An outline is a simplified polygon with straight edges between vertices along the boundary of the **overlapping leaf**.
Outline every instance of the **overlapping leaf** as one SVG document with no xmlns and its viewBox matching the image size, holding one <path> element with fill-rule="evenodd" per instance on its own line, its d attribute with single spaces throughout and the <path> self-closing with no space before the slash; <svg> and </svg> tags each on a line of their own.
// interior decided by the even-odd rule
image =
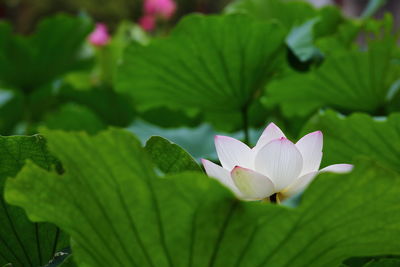
<svg viewBox="0 0 400 267">
<path fill-rule="evenodd" d="M 296 25 L 304 22 L 308 19 L 315 17 L 318 15 L 317 11 L 308 3 L 298 1 L 292 3 L 279 0 L 237 0 L 231 4 L 226 7 L 226 13 L 245 13 L 253 16 L 259 19 L 268 20 L 274 19 L 279 21 L 289 29 Z"/>
<path fill-rule="evenodd" d="M 79 90 L 72 88 L 69 86 L 63 86 L 60 91 L 59 97 L 64 102 L 72 102 L 87 107 L 97 115 L 105 124 L 125 127 L 131 123 L 136 114 L 136 112 L 129 98 L 122 94 L 118 94 L 113 90 L 109 88 L 100 88 L 96 87 L 89 90 Z"/>
<path fill-rule="evenodd" d="M 1 196 L 0 203 L 0 267 L 8 263 L 18 267 L 26 267 L 30 266 L 35 267 L 44 265 L 51 259 L 56 251 L 61 248 L 67 246 L 65 235 L 60 232 L 55 226 L 45 223 L 33 223 L 28 220 L 23 210 L 19 208 L 7 205 Z M 29 159 L 36 163 L 40 167 L 48 170 L 54 166 L 55 161 L 48 153 L 46 148 L 44 139 L 40 136 L 25 137 L 23 136 L 16 136 L 12 137 L 0 137 L 0 191 L 3 192 L 6 177 L 15 176 L 24 164 L 25 160 Z"/>
<path fill-rule="evenodd" d="M 215 153 L 215 148 L 213 142 L 213 137 L 217 134 L 210 125 L 204 124 L 193 128 L 183 127 L 167 129 L 156 126 L 148 123 L 141 120 L 136 120 L 129 128 L 130 131 L 134 133 L 140 140 L 143 144 L 146 143 L 148 139 L 155 135 L 160 135 L 177 144 L 178 144 L 192 155 L 194 158 L 199 159 L 202 157 L 213 157 Z M 196 140 L 211 140 L 208 142 L 199 142 Z"/>
<path fill-rule="evenodd" d="M 231 111 L 240 110 L 244 107 L 248 106 L 257 93 L 272 75 L 281 59 L 282 53 L 284 33 L 283 29 L 277 24 L 261 22 L 244 15 L 209 16 L 193 15 L 183 19 L 172 33 L 169 38 L 157 40 L 147 46 L 133 45 L 127 49 L 122 66 L 119 70 L 116 86 L 119 91 L 129 93 L 140 107 L 159 106 L 177 106 L 183 108 L 202 108 L 209 111 Z"/>
<path fill-rule="evenodd" d="M 400 114 L 395 113 L 386 118 L 373 118 L 365 114 L 354 114 L 346 118 L 332 111 L 327 111 L 313 118 L 306 127 L 306 131 L 310 131 L 316 129 L 321 130 L 324 134 L 324 164 L 343 162 L 351 162 L 354 158 L 362 155 L 372 158 L 384 165 L 400 172 Z"/>
<path fill-rule="evenodd" d="M 371 162 L 358 163 L 355 172 L 346 175 L 324 174 L 306 191 L 300 208 L 292 209 L 275 205 L 251 202 L 241 202 L 214 180 L 198 173 L 182 173 L 162 178 L 157 177 L 144 151 L 137 140 L 128 131 L 112 130 L 93 137 L 82 134 L 68 134 L 60 132 L 48 132 L 49 146 L 64 164 L 65 172 L 62 176 L 42 169 L 31 163 L 24 167 L 16 179 L 10 179 L 7 184 L 6 198 L 9 202 L 24 207 L 32 220 L 53 222 L 72 235 L 74 256 L 79 266 L 278 266 L 312 266 L 338 266 L 343 259 L 353 256 L 400 254 L 400 227 L 398 223 L 400 211 L 400 176 Z"/>
<path fill-rule="evenodd" d="M 152 136 L 146 143 L 145 149 L 154 163 L 162 172 L 167 173 L 177 173 L 185 171 L 201 171 L 200 167 L 195 161 L 187 152 L 177 145 L 159 136 Z"/>
<path fill-rule="evenodd" d="M 400 65 L 396 63 L 396 48 L 392 42 L 387 41 L 371 43 L 368 52 L 354 51 L 343 52 L 331 55 L 321 67 L 308 74 L 302 74 L 292 73 L 281 79 L 274 82 L 267 87 L 267 96 L 263 99 L 266 103 L 279 105 L 287 116 L 302 116 L 307 115 L 318 108 L 326 106 L 333 107 L 346 111 L 364 111 L 374 113 L 380 111 L 387 101 L 387 95 L 392 84 L 399 78 L 400 72 Z"/>
<path fill-rule="evenodd" d="M 105 124 L 101 120 L 96 114 L 86 107 L 70 103 L 62 106 L 59 111 L 49 114 L 42 124 L 44 126 L 50 129 L 58 129 L 68 131 L 85 131 L 92 134 L 106 128 Z"/>
<path fill-rule="evenodd" d="M 288 35 L 286 39 L 287 45 L 300 62 L 305 62 L 314 58 L 318 59 L 321 56 L 319 51 L 314 45 L 315 40 L 323 36 L 331 34 L 335 32 L 340 24 L 344 21 L 339 9 L 332 6 L 317 10 L 310 4 L 305 2 L 297 1 L 265 0 L 238 0 L 227 6 L 226 12 L 231 13 L 244 13 L 259 19 L 267 21 L 274 20 L 278 21 L 284 25 Z"/>
<path fill-rule="evenodd" d="M 10 25 L 4 22 L 0 23 L 0 83 L 29 92 L 47 83 L 51 82 L 65 72 L 78 67 L 83 62 L 80 53 L 80 49 L 87 35 L 93 26 L 88 18 L 74 18 L 63 15 L 59 15 L 42 21 L 39 25 L 35 34 L 31 36 L 26 37 L 13 34 Z"/>
</svg>

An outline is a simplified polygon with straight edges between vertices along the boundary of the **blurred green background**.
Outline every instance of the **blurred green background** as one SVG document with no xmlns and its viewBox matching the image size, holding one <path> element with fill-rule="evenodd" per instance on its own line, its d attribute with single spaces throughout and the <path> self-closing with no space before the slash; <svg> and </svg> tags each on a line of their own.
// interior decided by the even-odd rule
<svg viewBox="0 0 400 267">
<path fill-rule="evenodd" d="M 73 14 L 84 12 L 88 14 L 96 20 L 105 22 L 113 29 L 122 20 L 126 20 L 137 21 L 142 13 L 142 8 L 143 0 L 42 0 L 38 1 L 26 0 L 0 0 L 0 19 L 5 19 L 13 23 L 17 32 L 24 33 L 28 33 L 32 31 L 35 25 L 41 18 L 52 14 L 61 12 Z M 218 13 L 228 4 L 235 0 L 176 0 L 178 6 L 178 10 L 171 23 L 178 21 L 183 15 L 194 12 L 208 13 Z M 345 14 L 354 17 L 358 16 L 363 12 L 370 1 L 366 0 L 303 0 L 313 4 L 318 7 L 329 4 L 334 4 L 340 6 Z M 372 2 L 386 2 L 375 15 L 380 18 L 386 11 L 394 14 L 396 25 L 400 25 L 400 1 L 396 0 L 380 0 Z"/>
<path fill-rule="evenodd" d="M 111 28 L 115 27 L 122 20 L 128 20 L 137 21 L 142 12 L 142 0 L 50 0 L 30 1 L 32 0 L 2 0 L 0 6 L 0 17 L 4 18 L 10 21 L 14 24 L 17 31 L 23 33 L 27 33 L 33 30 L 35 25 L 41 18 L 55 13 L 64 12 L 72 14 L 76 14 L 80 12 L 86 12 L 97 21 L 102 21 L 107 23 Z M 194 12 L 211 13 L 219 12 L 230 0 L 177 0 L 178 9 L 173 22 L 177 20 L 185 14 Z"/>
</svg>

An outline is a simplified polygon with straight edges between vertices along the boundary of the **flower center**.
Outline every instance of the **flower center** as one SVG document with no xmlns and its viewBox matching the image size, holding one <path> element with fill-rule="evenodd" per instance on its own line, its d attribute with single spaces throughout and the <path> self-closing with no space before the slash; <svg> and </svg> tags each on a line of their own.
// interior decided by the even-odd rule
<svg viewBox="0 0 400 267">
<path fill-rule="evenodd" d="M 283 199 L 284 201 L 284 195 L 282 193 L 278 192 L 279 193 L 275 193 L 269 197 L 264 200 L 267 201 L 268 201 L 275 204 L 280 204 Z"/>
</svg>

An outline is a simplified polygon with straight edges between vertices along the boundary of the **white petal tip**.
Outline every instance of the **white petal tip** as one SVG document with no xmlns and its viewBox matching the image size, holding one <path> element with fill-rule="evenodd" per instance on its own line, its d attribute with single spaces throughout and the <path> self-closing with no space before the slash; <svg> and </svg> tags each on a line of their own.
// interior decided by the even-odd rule
<svg viewBox="0 0 400 267">
<path fill-rule="evenodd" d="M 311 133 L 309 133 L 313 135 L 322 136 L 323 135 L 322 131 L 319 130 Z"/>
<path fill-rule="evenodd" d="M 265 145 L 274 140 L 278 139 L 282 137 L 285 137 L 284 133 L 281 130 L 275 123 L 272 122 L 267 125 L 267 126 L 264 130 L 259 139 L 257 142 L 256 146 L 254 148 L 255 150 L 259 150 L 260 149 Z"/>
<path fill-rule="evenodd" d="M 208 175 L 210 175 L 210 170 L 212 173 L 212 169 L 216 167 L 218 167 L 222 168 L 222 167 L 216 164 L 211 161 L 202 158 L 201 161 L 202 164 Z"/>
<path fill-rule="evenodd" d="M 227 136 L 219 135 L 215 135 L 214 138 L 215 140 L 226 139 L 234 139 L 234 138 Z"/>
<path fill-rule="evenodd" d="M 224 168 L 228 170 L 232 170 L 234 166 L 238 165 L 250 168 L 253 166 L 253 162 L 251 150 L 247 145 L 236 139 L 231 137 L 218 135 L 215 138 L 215 145 L 217 152 L 219 160 Z"/>
<path fill-rule="evenodd" d="M 325 172 L 342 173 L 347 173 L 352 171 L 354 167 L 352 164 L 335 164 L 326 167 L 320 170 L 320 172 Z"/>
<path fill-rule="evenodd" d="M 268 129 L 268 127 L 272 127 L 279 128 L 274 122 L 272 122 L 268 124 L 267 127 Z"/>
<path fill-rule="evenodd" d="M 280 128 L 273 122 L 272 122 L 267 125 L 267 126 L 264 130 L 262 135 L 268 135 L 268 134 L 284 136 L 284 135 Z"/>
<path fill-rule="evenodd" d="M 303 139 L 305 137 L 312 137 L 317 138 L 315 137 L 319 138 L 317 137 L 323 137 L 323 135 L 322 131 L 316 131 L 309 133 L 305 135 L 300 139 Z"/>
<path fill-rule="evenodd" d="M 215 134 L 214 139 L 215 144 L 227 142 L 240 142 L 240 141 L 234 138 L 227 136 L 220 135 L 216 135 Z"/>
<path fill-rule="evenodd" d="M 353 170 L 354 166 L 355 165 L 349 164 L 337 164 L 341 166 L 340 167 L 339 171 L 343 173 L 351 172 Z"/>
<path fill-rule="evenodd" d="M 278 133 L 283 135 L 283 134 L 280 128 L 273 122 L 272 122 L 268 124 L 264 131 L 264 134 L 269 133 Z"/>
</svg>

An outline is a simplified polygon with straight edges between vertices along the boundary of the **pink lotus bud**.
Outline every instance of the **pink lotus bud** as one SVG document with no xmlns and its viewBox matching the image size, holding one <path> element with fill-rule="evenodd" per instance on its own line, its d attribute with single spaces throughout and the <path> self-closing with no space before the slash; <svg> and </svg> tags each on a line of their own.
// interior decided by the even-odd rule
<svg viewBox="0 0 400 267">
<path fill-rule="evenodd" d="M 139 23 L 142 28 L 146 31 L 151 31 L 155 28 L 156 24 L 156 18 L 152 15 L 145 15 L 139 19 Z"/>
<path fill-rule="evenodd" d="M 110 38 L 109 33 L 108 35 L 108 30 L 106 25 L 102 23 L 97 23 L 95 28 L 93 32 L 89 35 L 89 41 L 92 45 L 99 46 L 103 46 L 107 44 L 109 42 Z"/>
<path fill-rule="evenodd" d="M 165 19 L 168 19 L 172 17 L 176 10 L 176 3 L 172 0 L 145 0 L 144 5 L 144 10 L 143 10 L 146 15 L 150 15 L 157 16 L 161 17 Z"/>
</svg>

